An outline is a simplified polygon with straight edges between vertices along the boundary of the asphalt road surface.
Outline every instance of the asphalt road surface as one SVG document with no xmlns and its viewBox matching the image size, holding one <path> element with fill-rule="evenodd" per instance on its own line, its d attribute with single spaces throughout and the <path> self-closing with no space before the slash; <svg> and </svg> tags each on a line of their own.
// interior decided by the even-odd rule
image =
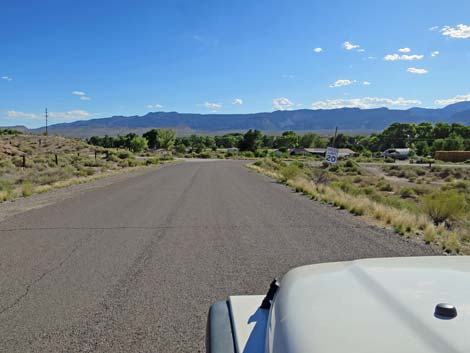
<svg viewBox="0 0 470 353">
<path fill-rule="evenodd" d="M 283 274 L 292 267 L 305 264 L 369 257 L 434 254 L 429 247 L 404 240 L 388 231 L 376 229 L 349 214 L 315 202 L 243 167 L 241 162 L 222 161 L 218 162 L 188 162 L 171 166 L 81 194 L 48 206 L 11 217 L 0 223 L 0 352 L 203 352 L 207 311 L 210 304 L 231 294 L 264 294 L 272 278 Z"/>
</svg>

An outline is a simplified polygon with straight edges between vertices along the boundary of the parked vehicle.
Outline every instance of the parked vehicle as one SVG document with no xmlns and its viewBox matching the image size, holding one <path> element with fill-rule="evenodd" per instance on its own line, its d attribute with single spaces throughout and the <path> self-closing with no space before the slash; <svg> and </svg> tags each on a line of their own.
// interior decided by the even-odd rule
<svg viewBox="0 0 470 353">
<path fill-rule="evenodd" d="M 411 150 L 410 148 L 389 148 L 383 152 L 383 157 L 386 158 L 391 158 L 401 160 L 405 160 L 409 157 Z"/>
<path fill-rule="evenodd" d="M 233 296 L 212 305 L 209 312 L 206 341 L 207 353 L 298 353 L 371 352 L 392 353 L 401 352 L 425 353 L 433 352 L 470 352 L 470 340 L 467 333 L 470 322 L 470 257 L 416 257 L 412 258 L 369 259 L 350 262 L 327 263 L 300 267 L 288 272 L 280 282 L 273 281 L 266 296 Z"/>
</svg>

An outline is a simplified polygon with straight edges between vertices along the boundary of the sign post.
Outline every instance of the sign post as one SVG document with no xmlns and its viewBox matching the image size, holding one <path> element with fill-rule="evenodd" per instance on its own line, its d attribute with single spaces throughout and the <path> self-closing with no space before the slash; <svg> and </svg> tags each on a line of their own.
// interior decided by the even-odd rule
<svg viewBox="0 0 470 353">
<path fill-rule="evenodd" d="M 338 159 L 338 149 L 336 148 L 331 147 L 327 147 L 326 152 L 325 159 L 328 163 L 332 164 L 336 164 Z"/>
</svg>

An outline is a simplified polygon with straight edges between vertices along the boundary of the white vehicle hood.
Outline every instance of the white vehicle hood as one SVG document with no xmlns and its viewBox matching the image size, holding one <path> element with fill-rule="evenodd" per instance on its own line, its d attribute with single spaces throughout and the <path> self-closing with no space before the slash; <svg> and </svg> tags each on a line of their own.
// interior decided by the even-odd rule
<svg viewBox="0 0 470 353">
<path fill-rule="evenodd" d="M 365 353 L 430 352 L 451 353 L 470 352 L 470 257 L 434 257 L 371 259 L 348 262 L 321 264 L 301 267 L 288 272 L 282 280 L 271 311 L 258 309 L 263 296 L 252 296 L 230 297 L 233 326 L 238 353 Z M 435 305 L 443 302 L 453 304 L 457 310 L 457 317 L 450 320 L 434 317 Z"/>
</svg>

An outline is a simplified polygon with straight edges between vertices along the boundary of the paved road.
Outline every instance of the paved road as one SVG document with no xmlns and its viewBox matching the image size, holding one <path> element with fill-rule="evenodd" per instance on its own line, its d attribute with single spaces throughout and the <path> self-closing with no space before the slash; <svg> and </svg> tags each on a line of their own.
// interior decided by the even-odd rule
<svg viewBox="0 0 470 353">
<path fill-rule="evenodd" d="M 431 254 L 430 248 L 401 240 L 398 236 L 366 225 L 353 216 L 309 200 L 270 180 L 243 167 L 241 162 L 190 162 L 171 166 L 98 189 L 61 202 L 14 216 L 0 223 L 0 352 L 203 352 L 207 308 L 212 302 L 231 294 L 264 294 L 272 277 L 281 275 L 294 265 L 368 257 Z"/>
</svg>

